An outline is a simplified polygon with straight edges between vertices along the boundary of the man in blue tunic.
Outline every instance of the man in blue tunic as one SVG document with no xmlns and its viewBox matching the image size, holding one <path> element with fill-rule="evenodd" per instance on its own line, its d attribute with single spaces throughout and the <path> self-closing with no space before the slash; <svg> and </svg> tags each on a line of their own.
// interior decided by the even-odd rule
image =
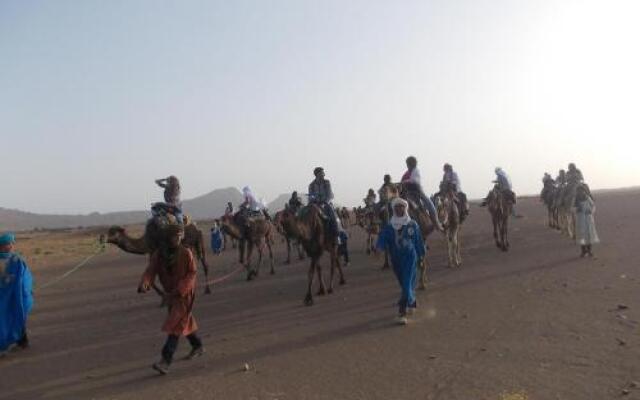
<svg viewBox="0 0 640 400">
<path fill-rule="evenodd" d="M 398 323 L 407 324 L 407 314 L 413 312 L 417 305 L 414 289 L 417 275 L 417 263 L 425 256 L 426 252 L 419 225 L 408 215 L 408 204 L 404 199 L 396 198 L 392 201 L 393 215 L 388 224 L 384 226 L 378 238 L 377 249 L 388 251 L 391 258 L 391 262 L 402 292 L 398 304 L 399 308 Z"/>
<path fill-rule="evenodd" d="M 0 234 L 0 352 L 4 351 L 14 344 L 23 349 L 29 346 L 26 328 L 27 317 L 32 308 L 33 303 L 32 286 L 32 276 L 26 263 L 18 254 L 14 253 L 15 235 L 8 233 Z"/>
<path fill-rule="evenodd" d="M 213 253 L 217 255 L 220 254 L 224 246 L 224 238 L 220 229 L 218 220 L 215 220 L 213 225 L 210 231 L 211 235 L 211 239 L 210 242 Z"/>
</svg>

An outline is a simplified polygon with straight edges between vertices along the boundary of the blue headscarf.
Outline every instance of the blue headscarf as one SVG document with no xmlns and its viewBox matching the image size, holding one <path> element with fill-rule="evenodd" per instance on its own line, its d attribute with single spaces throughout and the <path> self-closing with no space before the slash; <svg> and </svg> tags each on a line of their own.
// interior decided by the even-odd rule
<svg viewBox="0 0 640 400">
<path fill-rule="evenodd" d="M 7 233 L 0 234 L 0 246 L 5 245 L 11 244 L 15 243 L 15 235 L 12 233 L 7 232 Z"/>
</svg>

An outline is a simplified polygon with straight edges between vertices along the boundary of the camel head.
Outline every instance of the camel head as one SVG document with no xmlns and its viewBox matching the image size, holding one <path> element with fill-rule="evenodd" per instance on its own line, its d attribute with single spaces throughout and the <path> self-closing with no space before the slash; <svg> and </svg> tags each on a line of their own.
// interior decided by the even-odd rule
<svg viewBox="0 0 640 400">
<path fill-rule="evenodd" d="M 125 229 L 123 227 L 119 226 L 111 226 L 108 231 L 107 233 L 107 237 L 106 242 L 108 243 L 115 244 L 119 244 L 122 238 L 126 233 Z"/>
</svg>

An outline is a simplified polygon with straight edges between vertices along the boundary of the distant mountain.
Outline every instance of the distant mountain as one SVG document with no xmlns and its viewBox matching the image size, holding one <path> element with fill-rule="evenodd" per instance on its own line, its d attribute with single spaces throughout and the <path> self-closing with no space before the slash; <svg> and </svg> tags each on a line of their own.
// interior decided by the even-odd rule
<svg viewBox="0 0 640 400">
<path fill-rule="evenodd" d="M 229 188 L 221 189 L 216 189 L 209 193 L 183 202 L 183 211 L 197 220 L 217 218 L 223 215 L 228 202 L 232 202 L 235 209 L 243 200 L 243 194 L 236 188 Z"/>
<path fill-rule="evenodd" d="M 99 226 L 136 224 L 144 222 L 149 216 L 149 211 L 134 211 L 116 212 L 101 214 L 97 212 L 83 215 L 37 214 L 16 210 L 0 208 L 0 230 L 21 231 L 39 229 L 52 229 Z M 231 201 L 236 207 L 242 200 L 242 193 L 237 188 L 218 189 L 206 194 L 183 202 L 183 211 L 197 220 L 216 218 L 223 215 L 227 202 Z"/>
</svg>

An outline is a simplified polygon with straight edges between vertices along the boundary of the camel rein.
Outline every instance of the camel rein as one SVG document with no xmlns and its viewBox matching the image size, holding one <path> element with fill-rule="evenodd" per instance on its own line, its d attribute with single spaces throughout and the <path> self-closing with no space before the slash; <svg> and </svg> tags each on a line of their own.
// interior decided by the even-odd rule
<svg viewBox="0 0 640 400">
<path fill-rule="evenodd" d="M 44 284 L 36 286 L 33 291 L 39 291 L 48 287 L 50 287 L 62 281 L 68 277 L 75 272 L 79 270 L 83 267 L 92 259 L 102 253 L 106 250 L 106 243 L 99 243 L 98 248 L 97 246 L 96 251 L 88 256 L 78 264 L 61 275 L 49 281 Z"/>
</svg>

